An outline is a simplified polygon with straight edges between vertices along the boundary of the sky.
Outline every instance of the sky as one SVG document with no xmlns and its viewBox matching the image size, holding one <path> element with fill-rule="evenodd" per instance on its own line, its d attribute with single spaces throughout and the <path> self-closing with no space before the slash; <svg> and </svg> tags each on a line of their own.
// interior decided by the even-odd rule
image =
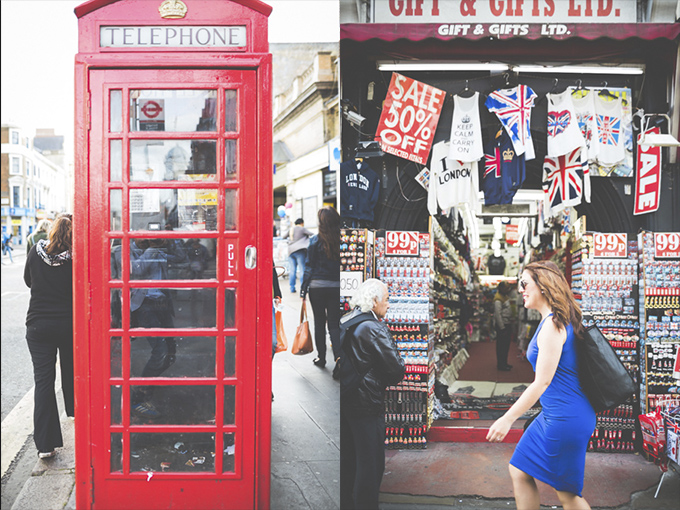
<svg viewBox="0 0 680 510">
<path fill-rule="evenodd" d="M 72 156 L 74 121 L 74 57 L 77 52 L 77 19 L 73 10 L 85 0 L 1 0 L 1 46 L 1 100 L 0 115 L 2 124 L 11 123 L 25 129 L 28 136 L 33 136 L 36 128 L 54 128 L 55 134 L 65 136 L 67 158 Z M 339 40 L 338 0 L 263 0 L 274 8 L 269 18 L 269 39 L 271 43 L 314 42 L 334 42 Z"/>
</svg>

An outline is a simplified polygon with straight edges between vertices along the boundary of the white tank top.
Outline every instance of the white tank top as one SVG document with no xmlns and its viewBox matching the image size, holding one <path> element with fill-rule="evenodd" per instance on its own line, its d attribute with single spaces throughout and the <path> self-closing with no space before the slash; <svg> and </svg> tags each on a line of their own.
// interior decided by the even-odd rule
<svg viewBox="0 0 680 510">
<path fill-rule="evenodd" d="M 584 140 L 580 130 L 569 90 L 563 92 L 558 94 L 547 94 L 548 104 L 547 141 L 547 152 L 549 157 L 557 157 L 568 153 L 584 145 Z"/>
<path fill-rule="evenodd" d="M 625 156 L 624 131 L 623 128 L 623 111 L 621 98 L 619 97 L 615 100 L 608 100 L 597 94 L 595 96 L 595 111 L 598 130 L 598 161 L 601 165 L 608 166 L 612 166 L 624 160 Z"/>
<path fill-rule="evenodd" d="M 477 161 L 484 156 L 482 137 L 482 132 L 478 106 L 479 93 L 475 92 L 470 98 L 465 98 L 458 95 L 454 96 L 454 109 L 452 121 L 450 140 L 450 145 L 448 157 L 452 159 L 464 162 Z"/>
<path fill-rule="evenodd" d="M 595 110 L 594 97 L 596 93 L 585 88 L 583 91 L 577 91 L 576 95 L 572 95 L 572 101 L 574 109 L 585 144 L 582 149 L 581 156 L 583 160 L 592 161 L 597 160 L 599 145 L 597 141 L 599 137 L 595 115 Z"/>
</svg>

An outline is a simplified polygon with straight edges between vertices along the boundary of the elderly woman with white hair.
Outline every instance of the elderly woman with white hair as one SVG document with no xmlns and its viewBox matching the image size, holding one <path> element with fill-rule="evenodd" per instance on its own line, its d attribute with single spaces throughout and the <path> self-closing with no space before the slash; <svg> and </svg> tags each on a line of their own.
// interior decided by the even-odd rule
<svg viewBox="0 0 680 510">
<path fill-rule="evenodd" d="M 341 357 L 340 361 L 341 403 L 341 509 L 378 509 L 378 497 L 385 464 L 385 421 L 384 398 L 386 387 L 400 382 L 404 375 L 404 363 L 388 328 L 382 321 L 388 310 L 388 288 L 378 279 L 369 279 L 361 284 L 351 302 L 354 309 L 341 319 Z"/>
</svg>

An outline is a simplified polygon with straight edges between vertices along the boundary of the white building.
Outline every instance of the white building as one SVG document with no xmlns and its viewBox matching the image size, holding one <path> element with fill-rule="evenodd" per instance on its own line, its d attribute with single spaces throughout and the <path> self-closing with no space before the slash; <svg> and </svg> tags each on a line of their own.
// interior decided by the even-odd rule
<svg viewBox="0 0 680 510">
<path fill-rule="evenodd" d="M 10 124 L 3 124 L 1 128 L 1 221 L 3 233 L 13 232 L 15 239 L 14 244 L 23 244 L 27 235 L 31 234 L 40 218 L 54 218 L 58 213 L 72 211 L 72 176 L 64 165 L 64 156 L 63 137 L 54 135 L 53 130 L 39 130 L 36 138 L 31 138 L 21 127 Z"/>
</svg>

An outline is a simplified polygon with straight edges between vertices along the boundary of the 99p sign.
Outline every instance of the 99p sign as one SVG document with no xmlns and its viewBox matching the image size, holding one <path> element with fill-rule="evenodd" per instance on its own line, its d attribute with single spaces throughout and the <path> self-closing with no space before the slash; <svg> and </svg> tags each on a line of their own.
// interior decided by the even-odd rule
<svg viewBox="0 0 680 510">
<path fill-rule="evenodd" d="M 397 73 L 393 73 L 375 137 L 384 152 L 424 165 L 428 159 L 434 133 L 436 129 L 445 97 L 445 92 L 429 85 L 412 79 Z"/>
<path fill-rule="evenodd" d="M 419 236 L 418 232 L 412 231 L 387 231 L 386 236 L 385 255 L 419 256 Z"/>
<path fill-rule="evenodd" d="M 599 233 L 595 233 L 593 241 L 594 248 L 593 253 L 593 257 L 601 257 L 612 258 L 616 257 L 623 258 L 627 257 L 627 234 L 623 233 L 614 234 L 614 233 L 607 234 Z"/>
<path fill-rule="evenodd" d="M 655 241 L 655 258 L 680 258 L 680 233 L 675 232 L 673 233 L 654 233 Z"/>
</svg>

